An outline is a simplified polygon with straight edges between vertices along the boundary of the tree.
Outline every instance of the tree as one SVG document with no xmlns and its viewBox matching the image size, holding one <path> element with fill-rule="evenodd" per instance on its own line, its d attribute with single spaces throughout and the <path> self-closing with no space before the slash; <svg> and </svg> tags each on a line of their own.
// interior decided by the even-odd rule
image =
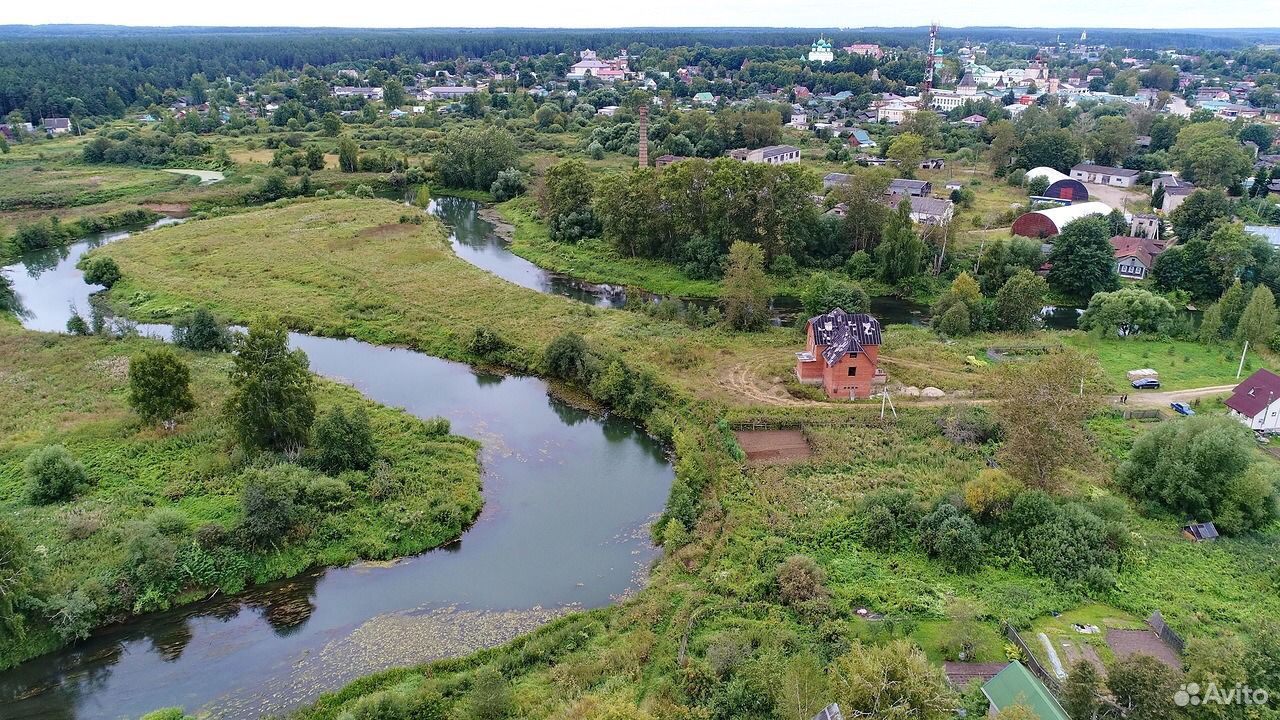
<svg viewBox="0 0 1280 720">
<path fill-rule="evenodd" d="M 1240 317 L 1234 335 L 1237 344 L 1247 342 L 1256 347 L 1267 344 L 1277 335 L 1277 310 L 1273 294 L 1267 286 L 1260 285 L 1255 288 L 1246 307 Z"/>
<path fill-rule="evenodd" d="M 335 113 L 329 112 L 321 117 L 322 135 L 329 137 L 336 137 L 340 134 L 342 127 L 342 119 Z"/>
<path fill-rule="evenodd" d="M 807 316 L 812 317 L 823 314 L 838 307 L 850 313 L 866 312 L 870 305 L 869 294 L 857 283 L 844 280 L 829 273 L 814 273 L 802 291 L 801 298 Z"/>
<path fill-rule="evenodd" d="M 1108 670 L 1107 684 L 1117 703 L 1126 711 L 1124 716 L 1144 720 L 1172 720 L 1177 716 L 1176 705 L 1171 701 L 1178 687 L 1177 675 L 1161 661 L 1148 654 L 1136 653 L 1114 663 Z"/>
<path fill-rule="evenodd" d="M 190 389 L 190 369 L 170 348 L 162 347 L 146 351 L 130 360 L 128 375 L 129 389 L 127 399 L 129 405 L 144 421 L 150 424 L 161 422 L 168 424 L 179 414 L 194 409 L 195 402 Z"/>
<path fill-rule="evenodd" d="M 1207 249 L 1208 257 L 1213 269 L 1218 273 L 1222 286 L 1228 286 L 1239 276 L 1252 269 L 1255 260 L 1252 250 L 1258 242 L 1257 238 L 1245 232 L 1242 223 L 1219 223 L 1208 237 Z"/>
<path fill-rule="evenodd" d="M 35 450 L 25 459 L 24 472 L 27 484 L 26 495 L 30 503 L 40 505 L 49 504 L 68 499 L 88 483 L 88 479 L 84 466 L 74 458 L 63 445 L 50 445 Z"/>
<path fill-rule="evenodd" d="M 1052 265 L 1047 278 L 1049 285 L 1064 295 L 1080 299 L 1091 298 L 1095 293 L 1114 290 L 1119 287 L 1119 277 L 1115 266 L 1114 251 L 1109 241 L 1110 235 L 1106 217 L 1088 217 L 1069 222 L 1055 239 L 1049 261 Z"/>
<path fill-rule="evenodd" d="M 10 517 L 0 517 L 0 638 L 8 642 L 21 640 L 25 633 L 25 624 L 22 612 L 29 599 L 34 582 L 32 567 L 33 556 L 24 534 Z"/>
<path fill-rule="evenodd" d="M 1087 137 L 1088 148 L 1095 162 L 1104 165 L 1118 165 L 1134 151 L 1136 137 L 1136 132 L 1132 124 L 1127 118 L 1120 116 L 1107 116 L 1098 119 Z"/>
<path fill-rule="evenodd" d="M 439 143 L 435 160 L 435 166 L 443 184 L 448 187 L 487 190 L 492 186 L 500 172 L 518 164 L 520 152 L 511 133 L 502 128 L 491 125 L 465 127 L 450 131 Z"/>
<path fill-rule="evenodd" d="M 632 256 L 653 254 L 655 224 L 653 220 L 658 206 L 658 191 L 655 171 L 646 167 L 611 175 L 601 182 L 599 189 L 596 214 L 600 221 L 604 238 L 626 255 Z M 547 196 L 550 204 L 551 187 L 548 183 Z"/>
<path fill-rule="evenodd" d="M 359 148 L 355 140 L 347 136 L 340 138 L 338 149 L 340 171 L 350 173 L 357 172 L 359 168 Z"/>
<path fill-rule="evenodd" d="M 499 203 L 509 200 L 524 193 L 527 185 L 525 174 L 514 168 L 509 168 L 499 172 L 495 181 L 490 188 L 490 192 Z M 425 207 L 420 201 L 419 205 Z"/>
<path fill-rule="evenodd" d="M 1044 298 L 1048 291 L 1048 284 L 1044 278 L 1029 270 L 1021 269 L 1002 286 L 996 296 L 995 310 L 999 328 L 1011 332 L 1028 333 L 1038 328 L 1040 315 L 1044 304 Z"/>
<path fill-rule="evenodd" d="M 1101 370 L 1095 358 L 1073 350 L 1059 350 L 1035 362 L 1002 364 L 994 390 L 1000 400 L 997 413 L 1006 432 L 1006 439 L 1000 450 L 1002 462 L 1012 474 L 1030 485 L 1042 488 L 1050 487 L 1059 468 L 1083 466 L 1092 456 L 1091 442 L 1082 425 L 1098 406 L 1096 389 L 1103 384 Z"/>
<path fill-rule="evenodd" d="M 241 510 L 242 516 L 239 531 L 250 546 L 258 547 L 276 543 L 287 537 L 298 522 L 300 512 L 295 499 L 306 481 L 315 474 L 293 465 L 281 464 L 265 469 L 255 469 L 249 472 L 241 494 Z"/>
<path fill-rule="evenodd" d="M 178 320 L 173 326 L 172 341 L 174 345 L 188 350 L 212 352 L 226 352 L 232 349 L 232 337 L 225 325 L 218 321 L 207 308 L 197 308 L 193 313 Z"/>
<path fill-rule="evenodd" d="M 1168 325 L 1176 316 L 1176 312 L 1169 300 L 1152 292 L 1134 287 L 1128 287 L 1112 292 L 1100 292 L 1093 296 L 1079 322 L 1081 329 L 1096 330 L 1102 334 L 1116 333 L 1124 337 L 1144 332 L 1153 333 Z"/>
<path fill-rule="evenodd" d="M 1163 506 L 1185 517 L 1199 521 L 1214 521 L 1224 533 L 1245 532 L 1272 522 L 1277 516 L 1277 502 L 1280 495 L 1271 472 L 1252 473 L 1255 443 L 1248 428 L 1231 418 L 1198 415 L 1179 422 L 1156 425 L 1137 439 L 1128 458 L 1117 471 L 1118 483 L 1132 495 Z"/>
<path fill-rule="evenodd" d="M 584 382 L 589 378 L 590 368 L 588 349 L 585 341 L 581 335 L 571 331 L 567 331 L 553 339 L 544 352 L 544 364 L 551 376 L 565 380 Z"/>
<path fill-rule="evenodd" d="M 315 415 L 315 401 L 313 395 L 313 381 L 307 357 L 301 350 L 288 350 L 288 333 L 282 324 L 270 321 L 261 321 L 252 325 L 247 336 L 237 337 L 234 346 L 236 351 L 231 372 L 232 390 L 226 401 L 226 412 L 240 441 L 249 446 L 295 453 L 306 444 Z"/>
<path fill-rule="evenodd" d="M 361 406 L 356 406 L 349 414 L 341 405 L 331 409 L 316 422 L 314 430 L 315 467 L 328 474 L 335 475 L 348 470 L 364 471 L 370 467 L 375 459 L 377 450 L 367 411 Z"/>
<path fill-rule="evenodd" d="M 543 215 L 547 217 L 551 238 L 560 241 L 576 241 L 594 234 L 595 220 L 592 210 L 592 201 L 595 184 L 589 168 L 582 160 L 568 159 L 556 163 L 547 169 L 542 197 Z M 622 224 L 617 218 L 625 215 L 625 211 L 618 209 L 612 215 L 617 223 Z"/>
<path fill-rule="evenodd" d="M 925 245 L 916 232 L 910 216 L 910 203 L 904 198 L 900 203 L 896 212 L 890 215 L 882 232 L 881 242 L 875 249 L 880 278 L 889 283 L 896 283 L 918 274 L 924 259 Z"/>
<path fill-rule="evenodd" d="M 1202 189 L 1194 192 L 1183 201 L 1170 215 L 1170 221 L 1177 236 L 1181 243 L 1187 243 L 1202 236 L 1206 237 L 1216 228 L 1215 220 L 1231 217 L 1231 201 L 1221 189 L 1206 190 Z"/>
<path fill-rule="evenodd" d="M 1069 130 L 1062 128 L 1035 129 L 1027 133 L 1020 143 L 1017 154 L 1016 165 L 1025 168 L 1048 166 L 1063 172 L 1069 172 L 1070 168 L 1080 162 L 1082 155 L 1080 143 Z"/>
<path fill-rule="evenodd" d="M 1096 720 L 1101 707 L 1102 679 L 1096 667 L 1089 660 L 1082 658 L 1072 664 L 1067 677 L 1063 683 L 1061 697 L 1063 708 L 1072 720 Z"/>
<path fill-rule="evenodd" d="M 763 329 L 769 325 L 768 300 L 768 280 L 764 272 L 764 255 L 759 246 L 743 241 L 736 241 L 730 248 L 727 270 L 723 284 L 723 294 L 725 309 L 725 321 L 732 329 L 751 331 Z"/>
<path fill-rule="evenodd" d="M 121 278 L 121 272 L 115 260 L 111 257 L 94 255 L 81 260 L 77 265 L 82 271 L 85 282 L 110 288 Z"/>
<path fill-rule="evenodd" d="M 932 308 L 933 316 L 938 319 L 937 327 L 942 334 L 953 337 L 967 334 L 972 330 L 976 320 L 980 320 L 983 306 L 983 299 L 979 285 L 967 272 L 961 272 L 953 281 L 948 290 L 941 295 Z"/>
<path fill-rule="evenodd" d="M 922 137 L 914 133 L 907 132 L 897 136 L 891 142 L 888 149 L 887 157 L 900 163 L 900 169 L 909 175 L 918 167 L 924 156 L 925 150 L 924 141 Z"/>
<path fill-rule="evenodd" d="M 1190 124 L 1180 130 L 1170 153 L 1174 165 L 1187 180 L 1202 186 L 1229 187 L 1237 183 L 1252 170 L 1252 160 L 1234 136 L 1229 124 L 1219 121 Z"/>
<path fill-rule="evenodd" d="M 955 702 L 937 666 L 933 665 L 915 645 L 906 640 L 899 639 L 880 646 L 865 645 L 855 640 L 849 651 L 835 660 L 829 669 L 832 694 L 847 717 L 870 717 L 900 720 L 942 720 L 952 717 Z"/>
<path fill-rule="evenodd" d="M 13 288 L 12 282 L 6 273 L 0 269 L 0 312 L 16 309 L 18 303 L 16 294 Z"/>
<path fill-rule="evenodd" d="M 514 700 L 510 686 L 507 680 L 494 665 L 486 665 L 475 671 L 470 691 L 466 697 L 467 712 L 466 716 L 478 720 L 502 720 L 510 715 L 514 708 Z"/>
<path fill-rule="evenodd" d="M 397 79 L 391 78 L 383 83 L 383 102 L 387 109 L 394 109 L 399 107 L 405 103 L 405 90 L 404 85 Z"/>
</svg>

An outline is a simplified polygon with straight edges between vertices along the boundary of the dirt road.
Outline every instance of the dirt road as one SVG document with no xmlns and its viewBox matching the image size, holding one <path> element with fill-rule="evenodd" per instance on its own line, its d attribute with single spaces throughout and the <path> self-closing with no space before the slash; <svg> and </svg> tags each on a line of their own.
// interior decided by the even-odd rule
<svg viewBox="0 0 1280 720">
<path fill-rule="evenodd" d="M 1178 390 L 1151 392 L 1137 391 L 1130 392 L 1126 405 L 1138 407 L 1154 407 L 1167 408 L 1170 403 L 1178 401 L 1188 402 L 1192 400 L 1231 392 L 1237 386 L 1233 384 Z"/>
</svg>

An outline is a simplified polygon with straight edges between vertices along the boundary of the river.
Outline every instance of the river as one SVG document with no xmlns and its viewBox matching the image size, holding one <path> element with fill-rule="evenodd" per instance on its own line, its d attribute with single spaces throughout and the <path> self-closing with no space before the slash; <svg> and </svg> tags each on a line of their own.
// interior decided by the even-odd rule
<svg viewBox="0 0 1280 720">
<path fill-rule="evenodd" d="M 450 229 L 450 242 L 459 257 L 476 266 L 520 286 L 545 293 L 557 294 L 601 307 L 622 308 L 627 302 L 627 290 L 623 286 L 593 283 L 579 278 L 545 269 L 511 251 L 507 240 L 495 233 L 494 225 L 477 215 L 481 205 L 472 200 L 450 196 L 433 198 L 428 210 Z M 891 295 L 871 297 L 869 311 L 885 324 L 928 325 L 930 309 L 928 305 Z M 802 311 L 799 299 L 780 295 L 770 300 L 770 312 L 776 325 L 793 325 Z M 1057 330 L 1075 329 L 1080 310 L 1068 307 L 1045 307 L 1042 311 L 1045 328 Z M 709 308 L 717 301 L 701 298 L 681 298 L 685 301 Z M 655 301 L 661 297 L 652 293 L 643 293 L 644 300 Z"/>
<path fill-rule="evenodd" d="M 291 344 L 307 352 L 315 373 L 351 384 L 376 402 L 403 407 L 419 417 L 444 416 L 451 420 L 454 432 L 481 440 L 485 506 L 477 522 L 455 544 L 398 562 L 318 570 L 296 578 L 103 629 L 87 640 L 0 674 L 0 718 L 112 719 L 137 716 L 154 708 L 175 705 L 221 718 L 246 718 L 296 707 L 359 676 L 385 668 L 461 654 L 504 642 L 572 609 L 604 606 L 639 587 L 657 551 L 649 541 L 648 526 L 664 504 L 674 473 L 662 447 L 626 421 L 589 414 L 558 400 L 538 378 L 494 375 L 416 352 L 358 342 L 292 334 Z M 45 331 L 62 331 L 74 305 L 84 314 L 93 288 L 82 281 L 74 263 L 91 247 L 127 237 L 126 232 L 98 235 L 64 248 L 30 254 L 8 269 L 21 303 L 24 326 Z M 143 331 L 164 334 L 164 326 L 144 326 Z"/>
</svg>

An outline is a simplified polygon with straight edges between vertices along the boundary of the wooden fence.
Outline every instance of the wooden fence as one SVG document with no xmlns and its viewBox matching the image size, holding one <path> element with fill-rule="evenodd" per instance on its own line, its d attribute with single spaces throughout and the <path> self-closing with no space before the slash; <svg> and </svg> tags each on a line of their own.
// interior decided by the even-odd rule
<svg viewBox="0 0 1280 720">
<path fill-rule="evenodd" d="M 1031 648 L 1024 641 L 1015 628 L 1011 625 L 1006 625 L 1006 637 L 1021 650 L 1026 659 L 1025 665 L 1038 677 L 1055 696 L 1061 695 L 1061 685 L 1057 677 L 1045 669 L 1036 657 Z"/>
</svg>

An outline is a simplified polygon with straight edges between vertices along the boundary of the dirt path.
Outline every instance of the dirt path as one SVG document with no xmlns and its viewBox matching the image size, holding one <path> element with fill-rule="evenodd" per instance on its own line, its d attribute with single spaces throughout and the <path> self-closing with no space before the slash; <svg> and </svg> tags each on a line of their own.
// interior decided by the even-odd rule
<svg viewBox="0 0 1280 720">
<path fill-rule="evenodd" d="M 1171 402 L 1193 400 L 1199 398 L 1231 392 L 1237 385 L 1221 385 L 1179 390 L 1148 392 L 1134 391 L 1128 395 L 1127 405 L 1137 407 L 1154 407 L 1167 408 Z"/>
</svg>

